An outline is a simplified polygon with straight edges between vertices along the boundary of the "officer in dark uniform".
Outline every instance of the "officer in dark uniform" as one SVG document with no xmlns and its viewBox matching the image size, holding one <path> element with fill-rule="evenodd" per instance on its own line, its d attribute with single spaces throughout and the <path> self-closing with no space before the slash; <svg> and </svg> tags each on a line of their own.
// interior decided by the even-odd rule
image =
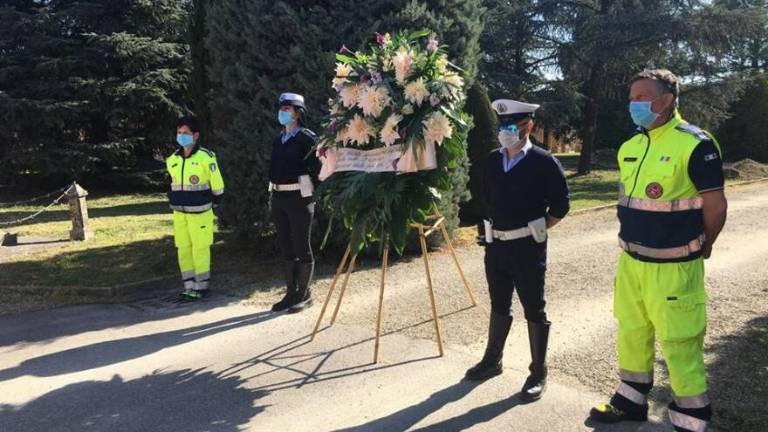
<svg viewBox="0 0 768 432">
<path fill-rule="evenodd" d="M 550 323 L 546 317 L 544 293 L 546 264 L 547 230 L 560 221 L 569 212 L 569 199 L 568 188 L 561 165 L 552 155 L 529 142 L 534 123 L 534 113 L 539 106 L 511 100 L 497 100 L 491 105 L 499 117 L 499 141 L 503 146 L 489 155 L 484 170 L 482 191 L 487 205 L 488 219 L 479 227 L 481 244 L 486 245 L 485 266 L 491 301 L 491 312 L 487 348 L 481 361 L 467 371 L 466 378 L 470 380 L 484 380 L 502 373 L 502 355 L 512 321 L 511 306 L 513 292 L 517 290 L 527 321 L 532 361 L 529 375 L 520 393 L 524 400 L 532 401 L 540 398 L 545 389 L 547 372 L 545 361 Z"/>
<path fill-rule="evenodd" d="M 276 227 L 279 245 L 284 259 L 286 287 L 286 294 L 281 300 L 272 306 L 273 311 L 298 312 L 312 305 L 310 285 L 314 266 L 314 261 L 310 241 L 311 225 L 314 212 L 313 191 L 313 176 L 317 174 L 318 162 L 312 150 L 316 141 L 316 134 L 304 127 L 303 120 L 306 110 L 303 96 L 293 93 L 281 93 L 278 102 L 278 120 L 285 129 L 274 139 L 269 170 L 269 189 L 271 193 L 271 215 Z"/>
</svg>

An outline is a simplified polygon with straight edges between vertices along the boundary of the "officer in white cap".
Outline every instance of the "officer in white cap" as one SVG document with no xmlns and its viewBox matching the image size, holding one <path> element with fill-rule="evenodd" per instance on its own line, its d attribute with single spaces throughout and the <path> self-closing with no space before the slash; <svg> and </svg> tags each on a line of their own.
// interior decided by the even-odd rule
<svg viewBox="0 0 768 432">
<path fill-rule="evenodd" d="M 540 106 L 508 99 L 493 101 L 492 107 L 498 115 L 499 122 L 498 137 L 502 147 L 490 153 L 484 166 L 482 190 L 487 210 L 486 220 L 480 230 L 480 243 L 486 247 L 485 267 L 491 302 L 491 312 L 487 347 L 481 361 L 467 371 L 466 378 L 470 380 L 484 380 L 502 373 L 502 354 L 512 322 L 511 307 L 513 293 L 517 291 L 527 320 L 531 355 L 530 374 L 521 391 L 521 399 L 531 402 L 540 398 L 545 389 L 547 372 L 545 361 L 550 323 L 546 317 L 544 293 L 547 241 L 547 230 L 561 220 L 569 211 L 569 197 L 568 188 L 561 165 L 550 153 L 532 144 L 530 138 L 534 125 L 535 112 Z"/>
<path fill-rule="evenodd" d="M 286 287 L 286 292 L 283 298 L 271 307 L 273 311 L 299 312 L 312 304 L 311 291 L 310 287 L 314 266 L 313 254 L 310 242 L 312 221 L 314 210 L 312 178 L 317 175 L 319 163 L 311 150 L 315 147 L 316 135 L 304 125 L 303 119 L 306 113 L 306 108 L 303 96 L 295 93 L 282 93 L 276 104 L 278 121 L 283 128 L 282 132 L 274 139 L 269 168 L 269 189 L 271 193 L 271 215 L 276 227 L 278 242 L 283 256 Z"/>
</svg>

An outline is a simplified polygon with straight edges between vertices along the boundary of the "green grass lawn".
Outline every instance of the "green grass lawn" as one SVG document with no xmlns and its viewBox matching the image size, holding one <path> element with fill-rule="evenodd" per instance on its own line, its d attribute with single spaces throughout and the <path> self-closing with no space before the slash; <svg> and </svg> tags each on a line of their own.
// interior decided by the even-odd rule
<svg viewBox="0 0 768 432">
<path fill-rule="evenodd" d="M 164 194 L 146 194 L 142 195 L 117 195 L 89 197 L 87 201 L 91 228 L 94 233 L 93 239 L 85 242 L 66 242 L 35 253 L 8 257 L 0 266 L 0 286 L 38 285 L 45 286 L 110 286 L 161 277 L 173 277 L 178 273 L 173 238 L 172 216 Z M 574 210 L 608 204 L 615 202 L 617 173 L 609 170 L 598 170 L 589 175 L 569 179 Z M 6 229 L 21 236 L 68 240 L 71 227 L 67 205 L 57 205 L 31 223 Z M 275 249 L 271 241 L 257 253 L 254 249 L 245 253 L 224 235 L 218 233 L 213 256 L 215 269 L 252 269 L 256 260 L 269 261 L 264 252 Z M 0 207 L 0 222 L 29 215 L 40 208 L 35 206 Z"/>
</svg>

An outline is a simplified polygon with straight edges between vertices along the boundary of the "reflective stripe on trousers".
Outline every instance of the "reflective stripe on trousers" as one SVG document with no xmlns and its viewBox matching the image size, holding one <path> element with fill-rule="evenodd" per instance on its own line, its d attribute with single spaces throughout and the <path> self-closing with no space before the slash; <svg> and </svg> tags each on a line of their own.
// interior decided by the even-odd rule
<svg viewBox="0 0 768 432">
<path fill-rule="evenodd" d="M 708 422 L 704 420 L 669 409 L 669 414 L 670 420 L 673 425 L 695 432 L 705 432 L 708 424 Z"/>
<path fill-rule="evenodd" d="M 638 405 L 645 405 L 647 402 L 647 395 L 640 392 L 631 386 L 624 382 L 621 382 L 616 391 L 616 393 L 624 397 L 634 403 Z"/>
</svg>

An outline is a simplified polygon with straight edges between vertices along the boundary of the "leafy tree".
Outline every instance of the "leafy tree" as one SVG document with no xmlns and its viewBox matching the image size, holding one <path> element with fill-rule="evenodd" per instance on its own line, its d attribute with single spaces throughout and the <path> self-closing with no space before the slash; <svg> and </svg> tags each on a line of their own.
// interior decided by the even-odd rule
<svg viewBox="0 0 768 432">
<path fill-rule="evenodd" d="M 742 97 L 732 107 L 732 117 L 724 122 L 722 126 L 716 131 L 716 136 L 720 142 L 726 158 L 733 160 L 749 158 L 762 162 L 768 162 L 768 137 L 764 130 L 765 121 L 768 116 L 768 78 L 764 75 L 755 75 Z"/>
</svg>

